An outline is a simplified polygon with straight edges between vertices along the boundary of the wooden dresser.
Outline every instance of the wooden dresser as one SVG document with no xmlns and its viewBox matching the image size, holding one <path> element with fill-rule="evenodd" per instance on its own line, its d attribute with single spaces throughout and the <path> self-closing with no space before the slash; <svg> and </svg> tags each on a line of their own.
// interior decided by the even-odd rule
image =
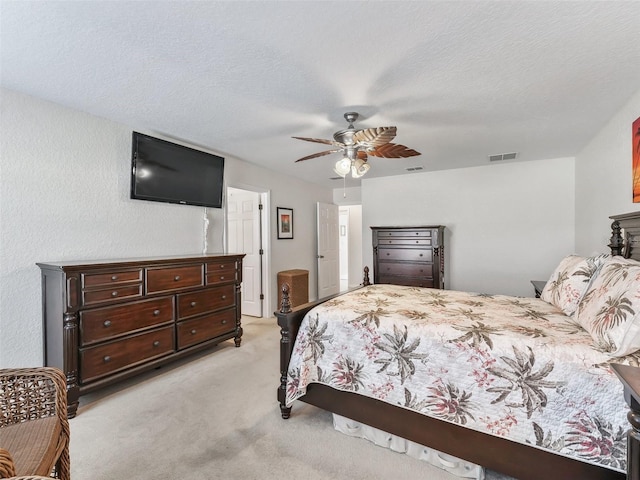
<svg viewBox="0 0 640 480">
<path fill-rule="evenodd" d="M 58 367 L 66 374 L 69 418 L 75 416 L 81 395 L 233 338 L 239 347 L 242 337 L 240 290 L 243 255 L 214 254 L 97 261 L 39 263 L 42 279 L 45 366 Z"/>
<path fill-rule="evenodd" d="M 444 289 L 444 226 L 420 226 L 418 227 L 371 227 L 372 231 L 374 283 L 414 286 Z"/>
</svg>

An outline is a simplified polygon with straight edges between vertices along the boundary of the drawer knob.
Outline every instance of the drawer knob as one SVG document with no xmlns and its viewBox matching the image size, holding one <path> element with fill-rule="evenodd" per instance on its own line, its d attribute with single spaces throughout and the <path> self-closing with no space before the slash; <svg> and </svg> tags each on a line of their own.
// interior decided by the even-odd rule
<svg viewBox="0 0 640 480">
<path fill-rule="evenodd" d="M 220 280 L 224 280 L 225 277 L 224 276 L 220 276 Z"/>
<path fill-rule="evenodd" d="M 222 295 L 221 299 L 224 300 L 226 299 L 226 295 Z"/>
<path fill-rule="evenodd" d="M 178 275 L 177 274 L 174 278 L 174 281 L 179 281 L 181 277 Z"/>
<path fill-rule="evenodd" d="M 107 363 L 111 361 L 111 357 L 107 355 L 103 357 L 103 362 Z"/>
<path fill-rule="evenodd" d="M 197 332 L 197 330 L 196 329 L 192 329 L 190 332 L 191 335 L 195 335 Z"/>
<path fill-rule="evenodd" d="M 223 320 L 222 319 L 221 324 L 223 324 L 223 325 L 227 323 L 227 322 L 226 318 L 225 320 Z"/>
<path fill-rule="evenodd" d="M 113 291 L 111 294 L 112 297 L 116 297 L 118 296 L 118 292 L 117 291 Z"/>
<path fill-rule="evenodd" d="M 198 302 L 192 301 L 190 304 L 191 307 L 195 307 L 197 303 Z"/>
<path fill-rule="evenodd" d="M 424 255 L 421 253 L 418 255 L 421 257 Z"/>
<path fill-rule="evenodd" d="M 387 256 L 391 255 L 389 254 L 391 253 L 386 253 Z"/>
<path fill-rule="evenodd" d="M 157 309 L 153 311 L 153 315 L 156 316 L 158 316 L 160 314 L 160 310 Z"/>
<path fill-rule="evenodd" d="M 224 264 L 222 264 L 218 267 L 223 268 L 224 268 Z"/>
<path fill-rule="evenodd" d="M 160 341 L 157 340 L 153 342 L 153 347 L 158 347 L 160 345 Z"/>
<path fill-rule="evenodd" d="M 111 278 L 112 281 L 116 281 L 118 278 L 118 276 L 117 275 L 113 275 Z"/>
<path fill-rule="evenodd" d="M 104 327 L 108 327 L 107 328 L 111 326 L 112 322 L 109 320 L 107 320 L 103 322 Z"/>
</svg>

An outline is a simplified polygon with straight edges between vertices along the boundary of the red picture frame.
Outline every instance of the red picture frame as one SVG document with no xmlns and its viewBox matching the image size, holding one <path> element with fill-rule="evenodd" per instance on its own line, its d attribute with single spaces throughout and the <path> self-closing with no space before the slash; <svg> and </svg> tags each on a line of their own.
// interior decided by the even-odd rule
<svg viewBox="0 0 640 480">
<path fill-rule="evenodd" d="M 633 203 L 640 203 L 640 117 L 634 121 L 632 125 L 632 144 L 633 186 Z"/>
</svg>

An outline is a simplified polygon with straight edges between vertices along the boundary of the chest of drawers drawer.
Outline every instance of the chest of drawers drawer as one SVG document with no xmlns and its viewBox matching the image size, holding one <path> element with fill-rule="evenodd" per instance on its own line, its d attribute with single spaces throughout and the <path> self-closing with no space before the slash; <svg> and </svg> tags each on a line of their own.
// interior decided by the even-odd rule
<svg viewBox="0 0 640 480">
<path fill-rule="evenodd" d="M 380 262 L 379 269 L 380 275 L 397 275 L 425 277 L 429 278 L 432 277 L 433 270 L 432 265 L 416 263 L 406 263 Z"/>
<path fill-rule="evenodd" d="M 206 280 L 208 285 L 231 282 L 236 281 L 236 263 L 232 261 L 208 263 L 206 265 Z"/>
<path fill-rule="evenodd" d="M 422 277 L 417 277 L 394 275 L 380 274 L 379 278 L 378 283 L 398 285 L 411 286 L 429 288 L 439 288 L 436 284 L 433 278 Z"/>
<path fill-rule="evenodd" d="M 142 297 L 143 293 L 142 284 L 136 284 L 132 285 L 115 285 L 110 288 L 106 289 L 83 291 L 82 294 L 82 299 L 83 305 L 88 306 L 102 303 L 106 303 L 128 299 L 132 299 Z"/>
<path fill-rule="evenodd" d="M 235 321 L 236 315 L 235 309 L 230 309 L 199 317 L 179 323 L 177 327 L 177 339 L 178 349 L 182 349 L 187 347 L 216 337 L 234 331 L 236 327 Z"/>
<path fill-rule="evenodd" d="M 392 261 L 405 261 L 418 262 L 433 263 L 433 249 L 414 249 L 410 248 L 404 249 L 388 248 L 380 247 L 378 250 L 378 257 L 380 262 L 391 260 Z"/>
<path fill-rule="evenodd" d="M 178 314 L 178 319 L 184 319 L 228 307 L 233 306 L 235 302 L 235 298 L 234 294 L 235 288 L 233 284 L 230 284 L 191 293 L 180 294 L 177 296 Z"/>
<path fill-rule="evenodd" d="M 417 229 L 401 230 L 403 229 L 393 230 L 377 230 L 377 235 L 379 239 L 398 238 L 429 238 L 433 237 L 433 231 L 430 229 L 422 229 L 424 230 Z"/>
<path fill-rule="evenodd" d="M 174 351 L 174 325 L 161 328 L 115 341 L 87 348 L 80 350 L 80 377 L 82 382 L 87 382 L 135 365 L 170 353 Z"/>
<path fill-rule="evenodd" d="M 394 246 L 394 245 L 403 247 L 407 246 L 408 247 L 415 246 L 419 247 L 422 246 L 427 247 L 431 247 L 433 242 L 431 238 L 414 238 L 399 237 L 395 238 L 387 238 L 379 239 L 378 242 L 379 246 Z"/>
<path fill-rule="evenodd" d="M 80 312 L 80 345 L 84 346 L 111 339 L 174 320 L 174 297 L 163 297 L 151 300 L 147 300 L 115 306 L 91 309 Z"/>
<path fill-rule="evenodd" d="M 161 293 L 203 286 L 203 264 L 196 265 L 167 267 L 146 269 L 146 276 L 147 294 Z"/>
<path fill-rule="evenodd" d="M 133 269 L 135 270 L 117 271 L 112 271 L 104 273 L 81 273 L 82 288 L 86 289 L 90 288 L 116 286 L 129 283 L 142 283 L 142 269 Z"/>
</svg>

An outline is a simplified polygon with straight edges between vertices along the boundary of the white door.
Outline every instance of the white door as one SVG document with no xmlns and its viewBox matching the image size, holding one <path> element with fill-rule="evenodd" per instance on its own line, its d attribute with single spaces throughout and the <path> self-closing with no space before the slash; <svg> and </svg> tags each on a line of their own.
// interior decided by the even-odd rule
<svg viewBox="0 0 640 480">
<path fill-rule="evenodd" d="M 262 309 L 260 235 L 260 193 L 232 188 L 227 189 L 227 217 L 228 249 L 229 253 L 244 253 L 242 276 L 242 302 L 241 307 L 242 315 L 262 317 Z"/>
<path fill-rule="evenodd" d="M 318 276 L 317 282 L 318 288 L 318 298 L 322 298 L 340 292 L 339 265 L 339 210 L 337 205 L 322 203 L 318 202 L 317 207 L 317 242 Z"/>
</svg>

